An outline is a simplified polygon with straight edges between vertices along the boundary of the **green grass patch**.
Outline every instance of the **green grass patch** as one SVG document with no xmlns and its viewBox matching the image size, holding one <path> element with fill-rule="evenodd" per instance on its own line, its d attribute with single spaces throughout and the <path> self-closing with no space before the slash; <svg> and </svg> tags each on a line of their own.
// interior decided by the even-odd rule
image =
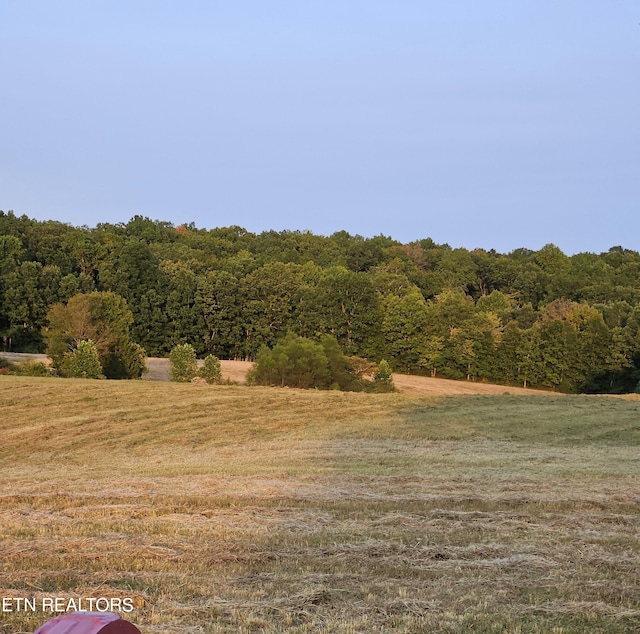
<svg viewBox="0 0 640 634">
<path fill-rule="evenodd" d="M 419 437 L 437 440 L 464 440 L 480 438 L 564 446 L 576 446 L 594 444 L 625 446 L 640 446 L 640 402 L 615 398 L 582 395 L 570 396 L 492 396 L 447 397 L 431 403 L 413 405 L 401 411 L 401 418 L 405 426 L 412 428 Z"/>
</svg>

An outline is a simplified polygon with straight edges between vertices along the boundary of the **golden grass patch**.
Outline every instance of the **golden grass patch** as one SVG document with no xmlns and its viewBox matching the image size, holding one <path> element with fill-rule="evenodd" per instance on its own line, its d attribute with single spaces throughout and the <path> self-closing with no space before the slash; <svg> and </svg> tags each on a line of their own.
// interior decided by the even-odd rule
<svg viewBox="0 0 640 634">
<path fill-rule="evenodd" d="M 0 468 L 0 596 L 131 597 L 137 609 L 129 616 L 144 632 L 553 632 L 633 632 L 640 626 L 639 471 L 636 402 L 592 397 L 467 397 L 443 400 L 403 394 L 375 395 L 238 387 L 46 379 L 0 376 Z M 52 615 L 1 613 L 0 633 L 30 632 Z"/>
</svg>

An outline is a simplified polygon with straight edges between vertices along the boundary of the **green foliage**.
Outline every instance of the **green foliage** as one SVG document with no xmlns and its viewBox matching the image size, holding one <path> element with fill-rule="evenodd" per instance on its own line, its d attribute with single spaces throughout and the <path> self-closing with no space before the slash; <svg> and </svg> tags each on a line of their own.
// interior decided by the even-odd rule
<svg viewBox="0 0 640 634">
<path fill-rule="evenodd" d="M 376 391 L 381 392 L 385 392 L 394 391 L 395 389 L 393 382 L 391 368 L 388 362 L 384 359 L 379 362 L 377 371 L 374 376 L 374 383 Z"/>
<path fill-rule="evenodd" d="M 506 324 L 508 322 L 515 307 L 508 297 L 499 291 L 495 290 L 491 293 L 492 294 L 481 296 L 476 303 L 476 308 L 478 312 L 492 313 L 499 317 L 502 324 Z"/>
<path fill-rule="evenodd" d="M 357 391 L 361 389 L 361 382 L 355 373 L 352 363 L 343 353 L 336 338 L 330 335 L 326 335 L 321 338 L 321 345 L 327 360 L 330 377 L 330 387 L 333 389 L 339 389 L 345 391 Z"/>
<path fill-rule="evenodd" d="M 133 378 L 139 378 L 148 371 L 145 362 L 146 353 L 143 347 L 137 343 L 133 342 L 129 342 L 129 344 L 122 350 L 121 354 L 125 364 L 125 368 L 127 376 Z"/>
<path fill-rule="evenodd" d="M 188 264 L 181 262 L 177 263 L 165 261 L 161 263 L 160 268 L 163 274 L 167 277 L 166 316 L 168 321 L 162 333 L 172 342 L 192 341 L 198 355 L 204 354 L 207 350 L 202 334 L 205 328 L 203 309 L 198 296 L 198 277 Z"/>
<path fill-rule="evenodd" d="M 181 344 L 176 346 L 172 349 L 169 357 L 171 368 L 171 380 L 177 382 L 189 382 L 196 376 L 198 372 L 196 356 L 195 350 L 191 344 Z"/>
<path fill-rule="evenodd" d="M 198 370 L 198 375 L 206 380 L 210 384 L 220 384 L 222 381 L 221 366 L 220 361 L 215 355 L 209 355 L 205 357 L 203 366 Z"/>
<path fill-rule="evenodd" d="M 39 377 L 52 376 L 52 371 L 45 363 L 38 361 L 27 361 L 15 365 L 15 373 L 24 376 L 34 376 Z"/>
<path fill-rule="evenodd" d="M 383 236 L 368 239 L 342 231 L 327 237 L 296 231 L 266 231 L 257 235 L 237 226 L 210 230 L 134 216 L 128 223 L 77 228 L 53 221 L 40 222 L 0 211 L 0 350 L 43 352 L 46 344 L 57 368 L 77 340 L 94 340 L 105 375 L 110 378 L 137 378 L 145 369 L 140 344 L 152 355 L 165 356 L 178 342 L 193 341 L 197 356 L 211 352 L 219 358 L 254 358 L 263 343 L 272 348 L 290 330 L 316 341 L 329 334 L 348 355 L 376 359 L 385 358 L 394 370 L 463 379 L 548 387 L 568 391 L 633 391 L 640 375 L 640 253 L 617 246 L 602 254 L 582 253 L 569 257 L 551 243 L 536 251 L 521 248 L 504 255 L 494 251 L 455 249 L 427 238 L 403 245 Z M 342 386 L 352 380 L 332 361 L 329 349 L 323 348 L 333 374 L 344 375 L 331 383 Z"/>
<path fill-rule="evenodd" d="M 268 385 L 285 387 L 331 389 L 358 391 L 363 388 L 362 382 L 354 371 L 351 363 L 344 355 L 335 337 L 324 336 L 320 343 L 288 332 L 288 335 L 271 349 L 263 346 L 257 355 L 256 362 L 249 374 L 248 382 L 257 385 Z"/>
<path fill-rule="evenodd" d="M 47 350 L 55 368 L 62 369 L 66 354 L 74 350 L 77 341 L 91 340 L 96 347 L 105 376 L 110 379 L 139 378 L 144 371 L 144 350 L 131 340 L 129 328 L 133 322 L 133 316 L 124 299 L 115 293 L 107 292 L 94 292 L 89 294 L 81 294 L 73 296 L 66 305 L 60 303 L 52 305 L 48 313 Z"/>
<path fill-rule="evenodd" d="M 301 388 L 318 388 L 327 389 L 331 384 L 331 376 L 329 368 L 329 363 L 322 345 L 307 338 L 299 337 L 290 332 L 285 338 L 271 349 L 263 346 L 258 353 L 255 365 L 248 378 L 249 382 L 253 384 Z"/>
<path fill-rule="evenodd" d="M 14 372 L 16 368 L 15 364 L 11 363 L 8 359 L 0 356 L 0 374 L 8 374 Z"/>
<path fill-rule="evenodd" d="M 491 309 L 498 298 L 475 305 L 472 298 L 460 291 L 447 290 L 427 303 L 427 323 L 425 327 L 425 339 L 421 364 L 434 376 L 439 373 L 448 378 L 465 378 L 469 380 L 478 377 L 489 377 L 493 370 L 493 357 L 500 333 L 500 319 Z"/>
<path fill-rule="evenodd" d="M 302 283 L 302 266 L 291 263 L 285 264 L 278 262 L 269 263 L 245 276 L 238 287 L 243 302 L 242 319 L 245 324 L 245 339 L 242 357 L 252 356 L 263 345 L 271 346 L 293 326 L 296 308 Z"/>
<path fill-rule="evenodd" d="M 30 261 L 16 262 L 14 253 L 10 253 L 4 264 L 0 264 L 0 269 L 4 269 L 5 273 L 0 279 L 0 312 L 5 319 L 0 318 L 0 323 L 4 320 L 3 332 L 11 337 L 16 348 L 32 352 L 41 352 L 43 347 L 41 330 L 45 326 L 48 305 L 57 299 L 57 294 L 60 278 L 60 269 L 54 266 L 44 266 L 38 262 Z"/>
<path fill-rule="evenodd" d="M 357 273 L 340 266 L 333 266 L 316 272 L 302 292 L 299 314 L 299 320 L 303 326 L 303 332 L 308 335 L 330 334 L 336 337 L 342 349 L 349 355 L 376 356 L 381 345 L 379 323 L 383 319 L 378 297 L 370 275 L 365 273 Z"/>
<path fill-rule="evenodd" d="M 353 356 L 348 358 L 348 360 L 352 373 L 358 381 L 363 382 L 365 381 L 370 382 L 370 380 L 375 374 L 377 370 L 377 364 L 364 357 Z"/>
<path fill-rule="evenodd" d="M 60 369 L 62 374 L 67 377 L 97 379 L 104 378 L 98 350 L 93 341 L 89 340 L 83 340 L 78 342 L 74 349 L 65 354 Z"/>
<path fill-rule="evenodd" d="M 243 314 L 239 296 L 239 282 L 237 277 L 230 272 L 211 270 L 197 277 L 196 301 L 201 311 L 204 323 L 202 340 L 207 349 L 212 351 L 219 358 L 238 358 L 243 356 L 243 344 L 247 330 L 242 328 Z"/>
<path fill-rule="evenodd" d="M 119 242 L 99 264 L 98 273 L 106 289 L 115 293 L 124 298 L 132 314 L 130 328 L 131 338 L 141 345 L 154 356 L 166 353 L 170 348 L 171 329 L 167 312 L 167 296 L 170 286 L 167 276 L 160 267 L 160 262 L 153 252 L 149 244 L 138 236 L 148 237 L 162 235 L 162 230 L 154 234 L 153 223 L 137 216 L 132 222 L 133 233 L 126 239 Z"/>
<path fill-rule="evenodd" d="M 385 301 L 384 317 L 382 322 L 381 329 L 384 336 L 384 354 L 392 359 L 394 367 L 398 370 L 408 373 L 414 372 L 420 369 L 425 352 L 426 340 L 424 333 L 428 326 L 428 309 L 424 298 L 417 288 L 412 288 L 402 298 L 392 294 L 388 296 Z"/>
<path fill-rule="evenodd" d="M 145 360 L 146 356 L 145 351 L 140 345 L 129 341 L 127 345 L 121 347 L 115 352 L 106 356 L 103 363 L 104 372 L 107 378 L 119 379 L 130 378 L 134 379 L 139 378 L 147 371 Z"/>
</svg>

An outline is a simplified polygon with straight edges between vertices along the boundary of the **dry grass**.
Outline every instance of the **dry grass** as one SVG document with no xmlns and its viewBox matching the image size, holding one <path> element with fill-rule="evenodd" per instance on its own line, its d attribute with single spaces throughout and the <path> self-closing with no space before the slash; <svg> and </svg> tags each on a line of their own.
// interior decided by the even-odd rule
<svg viewBox="0 0 640 634">
<path fill-rule="evenodd" d="M 528 395 L 554 394 L 549 392 L 477 382 L 460 381 L 422 376 L 400 374 L 394 373 L 393 378 L 397 391 L 405 394 L 440 397 L 442 396 L 511 394 Z M 245 384 L 247 373 L 253 364 L 247 361 L 221 360 L 221 367 L 223 379 L 239 384 Z M 147 358 L 146 362 L 148 371 L 143 378 L 148 380 L 163 381 L 170 381 L 170 364 L 168 359 L 160 358 Z"/>
<path fill-rule="evenodd" d="M 245 383 L 247 373 L 253 364 L 247 361 L 220 360 L 223 380 L 239 384 Z M 146 361 L 147 372 L 141 377 L 146 380 L 159 381 L 170 381 L 170 364 L 169 359 L 148 357 Z M 198 363 L 203 364 L 202 359 Z"/>
<path fill-rule="evenodd" d="M 439 397 L 444 396 L 513 394 L 522 395 L 548 395 L 553 393 L 548 391 L 527 389 L 520 387 L 498 385 L 489 383 L 446 379 L 394 373 L 393 378 L 394 384 L 397 390 L 402 393 Z"/>
<path fill-rule="evenodd" d="M 639 457 L 639 402 L 587 397 L 475 396 L 441 399 L 399 394 L 372 395 L 225 386 L 217 387 L 145 382 L 105 382 L 4 376 L 0 378 L 0 469 L 0 596 L 133 597 L 137 608 L 129 618 L 146 634 L 154 632 L 329 632 L 635 632 L 640 628 Z M 32 632 L 49 614 L 0 614 L 1 633 Z"/>
<path fill-rule="evenodd" d="M 506 386 L 481 382 L 472 382 L 394 373 L 393 378 L 397 391 L 404 394 L 440 397 L 444 396 L 512 394 L 519 395 L 550 395 L 555 393 L 549 391 L 525 389 L 520 387 Z M 241 385 L 245 383 L 247 374 L 253 363 L 248 361 L 230 360 L 220 360 L 223 381 Z M 170 363 L 168 358 L 146 357 L 146 370 L 142 380 L 170 382 Z M 0 352 L 0 356 L 16 364 L 32 362 L 41 362 L 51 366 L 51 360 L 46 354 L 16 353 L 6 353 Z M 203 365 L 203 360 L 198 360 L 199 365 Z M 629 397 L 635 397 L 639 395 L 625 395 Z"/>
</svg>

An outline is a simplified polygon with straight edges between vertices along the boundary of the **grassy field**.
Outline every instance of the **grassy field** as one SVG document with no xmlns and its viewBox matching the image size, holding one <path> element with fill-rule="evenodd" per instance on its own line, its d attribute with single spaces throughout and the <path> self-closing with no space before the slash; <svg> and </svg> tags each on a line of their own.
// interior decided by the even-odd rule
<svg viewBox="0 0 640 634">
<path fill-rule="evenodd" d="M 136 610 L 128 616 L 144 633 L 311 632 L 342 633 L 406 632 L 615 633 L 640 631 L 640 401 L 590 396 L 479 395 L 438 398 L 407 394 L 383 395 L 147 382 L 110 382 L 0 376 L 0 597 L 132 597 Z M 0 612 L 0 633 L 31 632 L 52 615 Z"/>
</svg>

